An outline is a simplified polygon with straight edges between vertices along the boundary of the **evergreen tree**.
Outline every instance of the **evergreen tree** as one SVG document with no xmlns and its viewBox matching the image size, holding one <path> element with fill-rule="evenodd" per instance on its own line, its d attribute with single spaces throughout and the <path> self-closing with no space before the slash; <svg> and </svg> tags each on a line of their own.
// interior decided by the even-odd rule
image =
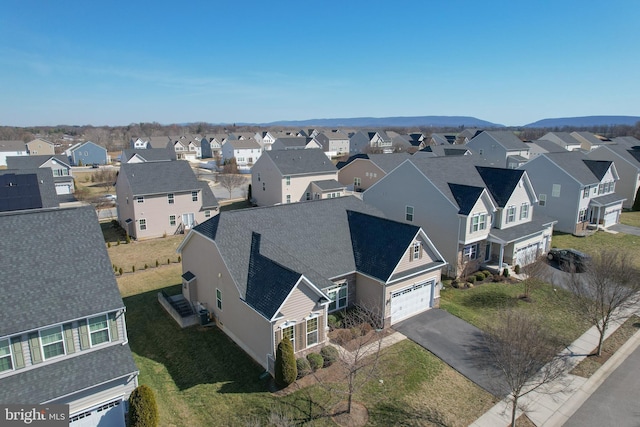
<svg viewBox="0 0 640 427">
<path fill-rule="evenodd" d="M 285 387 L 294 382 L 297 377 L 297 367 L 292 344 L 288 337 L 285 336 L 278 345 L 276 352 L 275 369 L 275 380 L 277 385 L 281 387 Z"/>
</svg>

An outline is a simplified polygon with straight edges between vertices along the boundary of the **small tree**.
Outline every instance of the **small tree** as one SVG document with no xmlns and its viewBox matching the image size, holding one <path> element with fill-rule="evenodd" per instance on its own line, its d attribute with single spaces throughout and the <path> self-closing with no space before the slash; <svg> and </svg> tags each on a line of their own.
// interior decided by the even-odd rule
<svg viewBox="0 0 640 427">
<path fill-rule="evenodd" d="M 229 198 L 231 198 L 233 190 L 239 187 L 245 183 L 245 179 L 242 175 L 236 174 L 223 173 L 218 175 L 217 179 L 222 187 L 229 191 Z"/>
<path fill-rule="evenodd" d="M 640 283 L 638 279 L 637 270 L 628 254 L 615 250 L 604 249 L 599 252 L 586 264 L 584 273 L 578 274 L 573 268 L 567 283 L 569 288 L 572 292 L 580 314 L 590 323 L 596 327 L 600 335 L 596 354 L 600 357 L 606 331 L 612 321 L 619 320 L 628 315 L 624 311 L 637 303 L 637 294 L 640 289 Z"/>
<path fill-rule="evenodd" d="M 528 299 L 533 291 L 539 288 L 548 278 L 548 269 L 546 259 L 544 255 L 531 254 L 526 256 L 525 255 L 524 264 L 521 269 L 522 272 L 525 276 L 525 280 L 522 281 L 524 289 L 523 297 Z"/>
<path fill-rule="evenodd" d="M 140 385 L 132 392 L 129 398 L 129 421 L 128 425 L 131 427 L 156 427 L 159 421 L 157 405 L 154 394 L 151 388 L 145 385 Z"/>
<path fill-rule="evenodd" d="M 566 369 L 566 360 L 557 353 L 560 348 L 559 342 L 541 323 L 539 319 L 529 313 L 513 310 L 508 310 L 501 313 L 499 320 L 491 324 L 484 335 L 488 350 L 488 356 L 493 364 L 502 372 L 508 388 L 508 392 L 512 402 L 511 426 L 515 427 L 516 416 L 519 399 L 535 390 L 543 391 L 541 387 L 560 378 Z"/>
<path fill-rule="evenodd" d="M 274 368 L 275 372 L 275 381 L 278 386 L 285 387 L 294 382 L 297 377 L 297 367 L 292 344 L 288 337 L 286 335 L 278 345 L 276 352 L 275 364 Z"/>
</svg>

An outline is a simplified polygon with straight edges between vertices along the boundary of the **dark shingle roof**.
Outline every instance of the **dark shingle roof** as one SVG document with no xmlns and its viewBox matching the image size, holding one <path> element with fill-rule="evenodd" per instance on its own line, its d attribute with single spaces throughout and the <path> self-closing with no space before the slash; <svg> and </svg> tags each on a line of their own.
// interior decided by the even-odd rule
<svg viewBox="0 0 640 427">
<path fill-rule="evenodd" d="M 307 149 L 303 150 L 277 150 L 265 151 L 262 155 L 268 156 L 273 162 L 283 176 L 288 175 L 294 175 L 324 173 L 337 172 L 336 168 L 323 151 L 319 149 Z"/>
<path fill-rule="evenodd" d="M 214 208 L 219 206 L 217 199 L 213 193 L 207 181 L 199 181 L 200 186 L 202 190 L 202 210 L 205 210 L 209 208 Z"/>
<path fill-rule="evenodd" d="M 10 187 L 4 187 L 10 182 L 14 185 L 18 183 L 16 179 L 20 180 L 22 176 L 31 176 L 36 177 L 31 179 L 32 185 L 34 185 L 33 179 L 38 186 L 39 207 L 46 208 L 53 208 L 59 206 L 59 199 L 56 193 L 54 180 L 51 169 L 47 168 L 38 168 L 34 169 L 10 169 L 0 170 L 0 200 L 0 211 L 17 210 L 8 206 L 13 203 L 9 201 L 10 198 L 27 196 L 28 192 L 23 190 L 20 186 Z"/>
<path fill-rule="evenodd" d="M 489 167 L 476 166 L 477 171 L 481 176 L 488 190 L 499 207 L 504 207 L 513 193 L 518 183 L 521 179 L 524 173 L 523 170 Z"/>
<path fill-rule="evenodd" d="M 457 184 L 449 183 L 448 185 L 459 208 L 459 214 L 466 215 L 470 213 L 484 189 L 483 187 L 479 187 Z"/>
<path fill-rule="evenodd" d="M 609 169 L 611 167 L 612 161 L 600 160 L 583 160 L 586 165 L 596 177 L 598 180 L 602 180 L 606 173 Z"/>
<path fill-rule="evenodd" d="M 4 403 L 25 404 L 41 403 L 104 383 L 110 380 L 127 376 L 137 371 L 129 345 L 118 344 L 114 345 L 60 360 L 54 363 L 14 374 L 1 380 L 0 395 L 0 402 Z"/>
<path fill-rule="evenodd" d="M 336 164 L 337 169 L 341 169 L 357 159 L 369 159 L 369 155 L 367 154 L 361 153 L 349 157 L 346 161 L 341 161 Z"/>
<path fill-rule="evenodd" d="M 134 196 L 155 194 L 171 192 L 194 191 L 201 188 L 201 184 L 197 179 L 188 162 L 184 161 L 173 161 L 169 162 L 128 163 L 122 164 L 120 171 L 127 178 Z"/>
<path fill-rule="evenodd" d="M 480 132 L 489 136 L 497 142 L 503 147 L 507 150 L 528 150 L 527 145 L 516 136 L 513 132 L 509 131 L 484 131 Z"/>
<path fill-rule="evenodd" d="M 539 157 L 546 157 L 575 179 L 582 185 L 592 185 L 600 182 L 600 178 L 597 178 L 593 171 L 589 168 L 585 162 L 588 158 L 582 153 L 578 151 L 565 151 L 567 152 L 547 153 L 543 154 Z M 522 168 L 526 169 L 526 165 Z"/>
<path fill-rule="evenodd" d="M 7 157 L 7 167 L 10 169 L 33 169 L 41 167 L 45 163 L 52 158 L 66 166 L 70 167 L 69 161 L 67 157 L 63 155 L 33 155 L 29 156 L 11 156 Z"/>
<path fill-rule="evenodd" d="M 3 263 L 3 272 L 0 279 L 2 321 L 0 325 L 0 336 L 21 332 L 121 308 L 123 305 L 95 211 L 91 206 L 84 206 L 75 208 L 23 211 L 19 213 L 0 213 L 0 227 L 3 231 L 0 241 L 0 258 Z"/>
<path fill-rule="evenodd" d="M 27 152 L 27 147 L 25 142 L 20 140 L 0 140 L 0 152 L 22 151 Z"/>
<path fill-rule="evenodd" d="M 147 162 L 168 161 L 174 160 L 172 156 L 172 152 L 166 148 L 150 148 L 146 149 L 127 149 L 123 150 L 123 156 L 121 160 L 122 162 L 126 162 L 136 155 L 137 155 L 145 161 Z"/>
<path fill-rule="evenodd" d="M 400 261 L 406 250 L 412 242 L 419 230 L 419 227 L 404 223 L 392 221 L 354 211 L 347 211 L 347 215 L 355 262 L 357 270 L 386 282 L 392 274 L 394 269 Z"/>
</svg>

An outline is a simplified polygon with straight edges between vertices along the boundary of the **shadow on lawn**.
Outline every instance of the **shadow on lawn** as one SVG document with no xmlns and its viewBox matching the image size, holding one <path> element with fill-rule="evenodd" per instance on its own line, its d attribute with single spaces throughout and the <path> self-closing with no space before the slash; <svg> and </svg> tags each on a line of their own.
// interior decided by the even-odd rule
<svg viewBox="0 0 640 427">
<path fill-rule="evenodd" d="M 124 302 L 127 309 L 127 326 L 130 346 L 133 352 L 139 356 L 150 359 L 164 366 L 177 387 L 181 390 L 187 389 L 199 384 L 219 384 L 218 393 L 246 393 L 266 391 L 266 381 L 259 378 L 264 370 L 250 359 L 238 346 L 216 327 L 193 326 L 182 330 L 162 307 L 157 300 L 157 293 L 163 290 L 169 294 L 180 293 L 180 285 L 176 285 L 124 298 Z"/>
</svg>

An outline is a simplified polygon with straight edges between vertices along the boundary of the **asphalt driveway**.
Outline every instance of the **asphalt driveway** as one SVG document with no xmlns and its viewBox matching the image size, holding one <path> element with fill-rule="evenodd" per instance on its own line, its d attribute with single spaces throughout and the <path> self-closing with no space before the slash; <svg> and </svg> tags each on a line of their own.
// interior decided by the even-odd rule
<svg viewBox="0 0 640 427">
<path fill-rule="evenodd" d="M 485 390 L 497 396 L 505 396 L 508 390 L 501 373 L 488 359 L 488 352 L 483 340 L 482 333 L 478 328 L 440 309 L 431 309 L 394 325 L 393 329 L 397 330 L 416 343 L 434 354 L 454 369 Z"/>
<path fill-rule="evenodd" d="M 623 224 L 617 224 L 610 226 L 609 229 L 615 231 L 622 233 L 640 236 L 640 228 Z"/>
</svg>

